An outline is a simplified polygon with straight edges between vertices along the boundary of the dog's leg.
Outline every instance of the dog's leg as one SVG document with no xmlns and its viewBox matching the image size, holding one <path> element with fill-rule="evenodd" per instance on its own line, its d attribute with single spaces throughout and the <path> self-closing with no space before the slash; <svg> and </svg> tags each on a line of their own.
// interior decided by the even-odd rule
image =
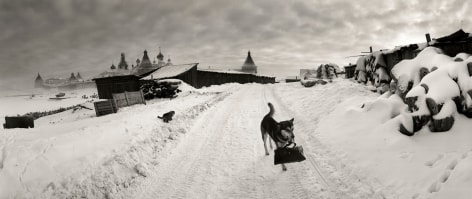
<svg viewBox="0 0 472 199">
<path fill-rule="evenodd" d="M 267 133 L 263 133 L 263 138 L 265 153 L 267 157 L 269 154 L 269 152 L 267 148 L 267 140 L 268 142 L 269 140 L 270 144 L 272 150 L 272 146 L 271 141 L 269 137 L 268 139 L 268 135 Z"/>
<path fill-rule="evenodd" d="M 281 164 L 282 168 L 283 171 L 287 171 L 287 166 L 286 168 L 285 164 Z"/>
<path fill-rule="evenodd" d="M 271 151 L 273 148 L 273 144 L 272 146 L 273 141 L 270 137 L 269 139 L 270 147 Z"/>
<path fill-rule="evenodd" d="M 270 155 L 269 154 L 269 152 L 267 148 L 267 142 L 266 144 L 267 140 L 268 134 L 266 133 L 264 128 L 261 126 L 261 130 L 262 138 L 264 146 L 266 156 Z M 271 142 L 270 139 L 269 142 Z"/>
</svg>

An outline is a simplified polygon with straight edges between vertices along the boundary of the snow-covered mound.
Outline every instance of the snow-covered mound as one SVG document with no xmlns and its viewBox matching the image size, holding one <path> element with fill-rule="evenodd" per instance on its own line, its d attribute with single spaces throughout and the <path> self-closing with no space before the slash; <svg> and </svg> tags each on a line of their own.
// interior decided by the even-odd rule
<svg viewBox="0 0 472 199">
<path fill-rule="evenodd" d="M 182 88 L 186 94 L 171 100 L 167 99 L 157 99 L 150 101 L 145 105 L 141 104 L 122 108 L 116 113 L 96 118 L 92 102 L 81 104 L 92 109 L 82 109 L 70 110 L 38 119 L 34 129 L 0 129 L 0 198 L 63 198 L 67 197 L 110 198 L 118 191 L 127 187 L 139 178 L 147 176 L 150 166 L 159 164 L 160 156 L 166 155 L 173 143 L 186 133 L 197 116 L 229 95 L 229 90 L 225 93 L 211 91 L 205 92 L 197 91 L 182 84 Z M 171 123 L 164 123 L 156 117 L 170 110 L 177 112 Z M 38 107 L 43 104 L 43 100 L 29 101 Z"/>
<path fill-rule="evenodd" d="M 405 122 L 400 125 L 401 132 L 407 135 L 412 135 L 426 125 L 429 125 L 429 129 L 433 132 L 441 132 L 450 130 L 454 124 L 455 118 L 457 112 L 464 114 L 468 117 L 472 117 L 472 73 L 472 58 L 466 54 L 458 54 L 455 58 L 444 55 L 440 49 L 432 47 L 428 47 L 419 53 L 417 57 L 411 60 L 404 60 L 395 65 L 391 72 L 396 85 L 395 94 L 403 98 L 408 105 L 408 109 L 410 113 L 403 115 L 414 122 Z"/>
</svg>

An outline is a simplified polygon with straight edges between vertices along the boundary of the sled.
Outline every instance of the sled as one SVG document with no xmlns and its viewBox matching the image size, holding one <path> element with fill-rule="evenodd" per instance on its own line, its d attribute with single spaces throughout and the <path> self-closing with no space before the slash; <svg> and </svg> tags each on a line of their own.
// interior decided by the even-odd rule
<svg viewBox="0 0 472 199">
<path fill-rule="evenodd" d="M 296 143 L 292 143 L 294 144 L 293 148 L 288 146 L 292 144 L 285 145 L 287 146 L 281 148 L 277 148 L 274 152 L 275 153 L 274 158 L 274 165 L 287 163 L 300 162 L 306 160 L 306 158 L 304 155 L 302 146 L 296 146 Z"/>
</svg>

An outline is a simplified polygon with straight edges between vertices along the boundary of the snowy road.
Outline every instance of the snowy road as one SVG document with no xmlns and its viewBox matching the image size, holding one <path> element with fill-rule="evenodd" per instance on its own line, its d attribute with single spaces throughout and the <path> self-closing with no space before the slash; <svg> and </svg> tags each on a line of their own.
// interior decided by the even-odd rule
<svg viewBox="0 0 472 199">
<path fill-rule="evenodd" d="M 318 144 L 315 137 L 306 135 L 314 131 L 319 117 L 331 110 L 320 111 L 308 116 L 303 113 L 293 113 L 281 100 L 277 93 L 276 88 L 270 85 L 252 85 L 248 87 L 239 89 L 230 96 L 207 111 L 199 117 L 190 131 L 168 158 L 159 165 L 156 172 L 147 178 L 137 187 L 128 189 L 126 193 L 122 194 L 123 198 L 288 198 L 375 198 L 372 190 L 354 179 L 339 172 L 327 171 L 332 168 L 327 162 L 323 162 L 323 169 L 317 161 L 323 160 L 315 157 L 315 151 L 310 151 L 311 148 L 320 147 L 312 144 Z M 276 110 L 275 118 L 279 121 L 295 117 L 295 134 L 300 136 L 299 141 L 306 149 L 307 160 L 301 163 L 289 164 L 287 172 L 283 172 L 280 166 L 273 166 L 273 153 L 269 156 L 265 156 L 259 128 L 261 119 L 268 111 L 267 102 L 272 102 Z M 323 104 L 323 97 L 318 97 L 314 99 Z M 310 142 L 301 140 L 308 138 Z"/>
<path fill-rule="evenodd" d="M 468 198 L 472 176 L 469 169 L 472 164 L 471 129 L 470 119 L 458 115 L 456 128 L 447 133 L 432 133 L 424 129 L 411 138 L 398 133 L 400 118 L 395 116 L 395 111 L 407 108 L 395 95 L 380 95 L 370 91 L 369 87 L 343 79 L 335 79 L 332 83 L 306 88 L 297 83 L 261 84 L 229 84 L 197 89 L 182 85 L 183 92 L 177 98 L 152 100 L 145 105 L 136 105 L 120 109 L 118 113 L 95 118 L 95 111 L 87 109 L 71 110 L 37 119 L 33 129 L 0 129 L 0 198 L 288 198 L 346 198 L 350 199 L 379 198 Z M 261 119 L 268 111 L 267 102 L 273 103 L 276 110 L 274 117 L 279 121 L 294 118 L 296 143 L 303 146 L 307 160 L 300 163 L 288 164 L 288 171 L 283 172 L 280 166 L 273 166 L 273 153 L 265 157 L 259 126 Z M 165 123 L 155 117 L 173 109 L 177 113 L 171 122 Z"/>
</svg>

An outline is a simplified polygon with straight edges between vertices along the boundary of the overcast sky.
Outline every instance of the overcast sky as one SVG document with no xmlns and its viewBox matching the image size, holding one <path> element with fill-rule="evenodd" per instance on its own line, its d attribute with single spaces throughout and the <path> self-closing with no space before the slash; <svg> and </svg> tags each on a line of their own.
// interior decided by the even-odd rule
<svg viewBox="0 0 472 199">
<path fill-rule="evenodd" d="M 472 32 L 472 22 L 469 16 L 472 11 L 472 7 L 468 0 L 397 0 L 357 0 L 353 1 L 335 0 L 234 0 L 230 1 L 216 0 L 60 0 L 0 0 L 0 88 L 4 88 L 14 82 L 23 81 L 23 86 L 33 86 L 33 81 L 38 72 L 45 78 L 56 77 L 67 77 L 72 73 L 80 72 L 84 78 L 91 78 L 95 75 L 108 69 L 113 62 L 117 64 L 120 58 L 120 53 L 124 52 L 130 66 L 137 58 L 142 59 L 143 51 L 147 49 L 152 60 L 157 54 L 160 45 L 167 61 L 169 54 L 174 64 L 198 62 L 201 68 L 238 68 L 243 64 L 249 48 L 261 74 L 283 77 L 298 74 L 300 68 L 312 68 L 320 64 L 332 62 L 342 66 L 357 60 L 346 56 L 356 55 L 372 46 L 374 50 L 392 48 L 398 45 L 425 42 L 425 33 L 430 33 L 434 39 L 451 33 L 462 27 L 467 32 Z"/>
</svg>

